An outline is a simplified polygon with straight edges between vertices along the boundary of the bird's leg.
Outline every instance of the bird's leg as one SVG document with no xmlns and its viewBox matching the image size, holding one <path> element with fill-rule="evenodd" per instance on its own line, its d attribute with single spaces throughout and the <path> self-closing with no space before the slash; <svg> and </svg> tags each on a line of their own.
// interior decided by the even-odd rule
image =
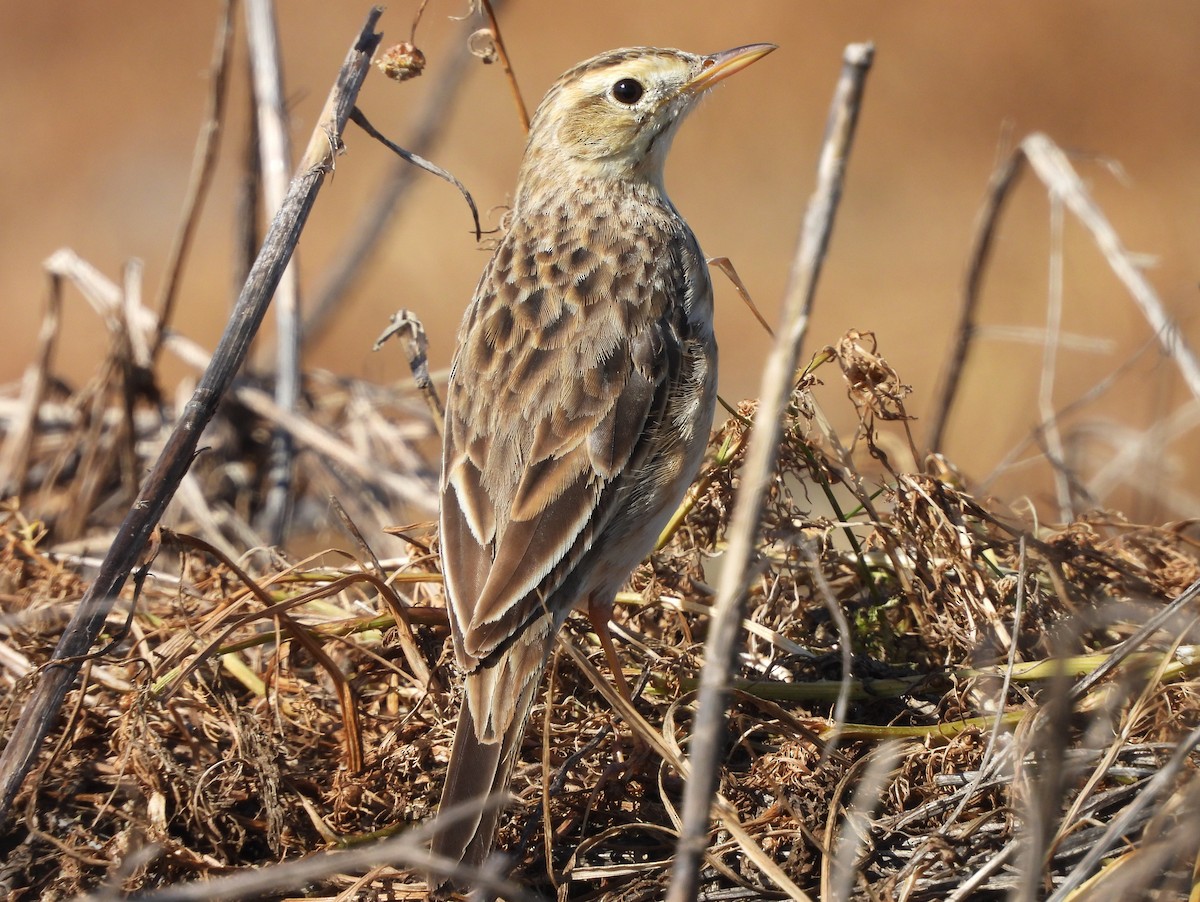
<svg viewBox="0 0 1200 902">
<path fill-rule="evenodd" d="M 589 597 L 587 609 L 589 620 L 600 642 L 613 675 L 613 681 L 619 693 L 629 704 L 633 706 L 633 696 L 625 677 L 613 643 L 609 625 L 614 605 L 614 599 L 606 596 L 602 599 L 594 595 Z"/>
<path fill-rule="evenodd" d="M 633 704 L 632 692 L 625 678 L 621 664 L 617 657 L 609 627 L 614 599 L 610 595 L 599 599 L 592 595 L 588 602 L 588 617 L 601 643 L 613 675 L 613 681 L 618 692 L 629 704 Z M 625 782 L 644 772 L 642 766 L 650 756 L 650 746 L 639 736 L 635 727 L 630 738 L 632 745 L 631 755 L 618 763 L 617 757 L 602 772 L 594 790 L 598 795 L 611 780 Z"/>
</svg>

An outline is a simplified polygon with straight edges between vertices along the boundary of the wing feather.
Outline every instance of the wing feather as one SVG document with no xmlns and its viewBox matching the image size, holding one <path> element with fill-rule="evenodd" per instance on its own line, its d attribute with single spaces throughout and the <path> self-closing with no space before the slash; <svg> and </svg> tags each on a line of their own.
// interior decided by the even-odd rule
<svg viewBox="0 0 1200 902">
<path fill-rule="evenodd" d="M 575 278 L 568 268 L 548 269 L 542 260 L 547 224 L 532 217 L 509 230 L 484 274 L 463 324 L 447 396 L 443 484 L 443 553 L 457 656 L 468 673 L 486 665 L 497 671 L 488 684 L 497 694 L 511 691 L 502 658 L 534 620 L 549 620 L 535 630 L 552 629 L 570 612 L 562 609 L 566 582 L 583 579 L 574 570 L 617 511 L 627 506 L 632 489 L 628 472 L 637 470 L 648 437 L 663 434 L 667 392 L 680 366 L 679 299 L 683 286 L 661 273 L 687 273 L 694 260 L 664 259 L 653 262 L 654 273 L 631 277 L 630 256 L 640 259 L 632 242 L 610 236 L 608 245 L 576 256 L 587 271 Z M 491 723 L 488 732 L 505 729 L 504 723 Z"/>
</svg>

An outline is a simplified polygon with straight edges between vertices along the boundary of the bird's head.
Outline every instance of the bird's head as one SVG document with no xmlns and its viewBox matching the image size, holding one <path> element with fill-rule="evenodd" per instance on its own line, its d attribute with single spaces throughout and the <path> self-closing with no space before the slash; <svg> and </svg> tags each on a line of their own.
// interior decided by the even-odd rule
<svg viewBox="0 0 1200 902">
<path fill-rule="evenodd" d="M 546 94 L 533 119 L 521 174 L 522 188 L 534 190 L 577 179 L 632 181 L 647 181 L 660 187 L 665 157 L 680 122 L 710 87 L 776 49 L 774 44 L 758 43 L 703 56 L 677 50 L 642 47 L 614 50 L 585 61 L 563 74 Z"/>
</svg>

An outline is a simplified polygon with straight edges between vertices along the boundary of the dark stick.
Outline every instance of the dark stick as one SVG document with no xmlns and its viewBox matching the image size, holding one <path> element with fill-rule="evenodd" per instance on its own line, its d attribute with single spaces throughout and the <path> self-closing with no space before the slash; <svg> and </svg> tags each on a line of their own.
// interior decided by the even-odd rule
<svg viewBox="0 0 1200 902">
<path fill-rule="evenodd" d="M 160 355 L 174 311 L 184 266 L 216 168 L 219 140 L 225 116 L 226 92 L 232 44 L 234 0 L 226 0 L 216 36 L 211 72 L 212 81 L 205 120 L 198 138 L 181 224 L 174 238 L 157 304 L 159 322 L 150 348 L 151 368 Z"/>
<path fill-rule="evenodd" d="M 252 82 L 247 73 L 247 82 L 243 99 L 247 105 L 247 129 L 239 152 L 237 184 L 237 197 L 234 210 L 232 232 L 234 262 L 231 281 L 235 294 L 245 281 L 254 262 L 260 245 L 259 224 L 262 209 L 261 170 L 258 164 L 259 154 L 259 131 Z"/>
<path fill-rule="evenodd" d="M 700 865 L 708 842 L 710 812 L 717 785 L 719 764 L 725 752 L 726 711 L 731 695 L 730 680 L 750 576 L 754 569 L 755 545 L 773 473 L 786 405 L 790 396 L 813 295 L 828 244 L 841 191 L 866 76 L 873 59 L 873 44 L 849 45 L 844 52 L 842 72 L 836 88 L 818 171 L 818 184 L 808 206 L 798 248 L 786 290 L 778 335 L 762 379 L 762 390 L 728 539 L 728 547 L 710 625 L 691 744 L 689 774 L 684 794 L 681 830 L 672 870 L 667 902 L 691 902 L 697 897 Z"/>
<path fill-rule="evenodd" d="M 482 231 L 477 208 L 472 196 L 459 179 L 449 172 L 418 155 L 403 148 L 388 139 L 373 126 L 357 106 L 351 112 L 350 119 L 370 136 L 380 142 L 407 162 L 441 178 L 456 187 L 468 204 L 473 218 L 476 242 L 481 239 Z"/>
<path fill-rule="evenodd" d="M 202 432 L 241 365 L 299 237 L 326 173 L 331 169 L 333 156 L 381 35 L 374 30 L 383 8 L 374 6 L 343 65 L 303 159 L 236 304 L 214 356 L 103 561 L 95 582 L 89 587 L 24 709 L 0 758 L 0 828 L 5 824 L 19 786 L 31 767 L 86 654 L 99 635 L 111 607 L 193 459 Z"/>
<path fill-rule="evenodd" d="M 1024 161 L 1024 154 L 1018 149 L 994 172 L 989 184 L 985 205 L 979 217 L 969 259 L 963 291 L 961 310 L 953 347 L 935 410 L 928 446 L 931 453 L 941 453 L 946 428 L 975 332 L 975 318 L 983 276 L 993 243 L 1000 213 Z"/>
<path fill-rule="evenodd" d="M 935 452 L 941 450 L 945 429 L 974 332 L 974 319 L 983 272 L 990 250 L 1003 204 L 1011 192 L 1016 177 L 1026 163 L 1044 184 L 1051 197 L 1060 199 L 1090 233 L 1113 272 L 1129 292 L 1166 354 L 1171 358 L 1192 395 L 1200 398 L 1200 362 L 1132 255 L 1123 246 L 1117 233 L 1092 198 L 1084 183 L 1072 167 L 1066 154 L 1044 134 L 1034 133 L 1025 138 L 1003 166 L 993 175 L 986 203 L 981 215 L 970 260 L 955 347 L 941 394 L 931 434 L 930 449 Z"/>
</svg>

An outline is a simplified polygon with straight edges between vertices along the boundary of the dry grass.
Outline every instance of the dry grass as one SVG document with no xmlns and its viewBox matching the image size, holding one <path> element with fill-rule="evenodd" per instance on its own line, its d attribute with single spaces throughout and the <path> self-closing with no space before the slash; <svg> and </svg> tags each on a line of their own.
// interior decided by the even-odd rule
<svg viewBox="0 0 1200 902">
<path fill-rule="evenodd" d="M 994 500 L 974 498 L 952 479 L 910 472 L 860 471 L 854 460 L 885 461 L 877 428 L 904 433 L 898 380 L 857 334 L 821 358 L 840 361 L 862 415 L 861 453 L 837 450 L 822 429 L 807 375 L 793 399 L 769 502 L 762 571 L 751 586 L 750 620 L 721 786 L 747 836 L 798 885 L 814 896 L 892 899 L 998 898 L 1027 878 L 1041 897 L 1074 878 L 1084 856 L 1104 842 L 1104 893 L 1172 899 L 1188 891 L 1199 833 L 1193 727 L 1197 724 L 1195 602 L 1186 601 L 1149 636 L 1137 629 L 1200 578 L 1188 527 L 1141 527 L 1102 511 L 1057 528 L 1023 521 Z M 105 639 L 17 803 L 22 818 L 8 830 L 0 881 L 12 898 L 63 898 L 95 888 L 147 889 L 361 843 L 422 822 L 434 813 L 455 714 L 438 575 L 427 532 L 411 530 L 411 553 L 384 568 L 411 625 L 399 629 L 387 593 L 366 578 L 376 567 L 353 546 L 327 567 L 258 555 L 238 567 L 180 536 L 200 531 L 199 521 L 180 520 L 166 532 L 135 604 L 126 599 L 109 619 Z M 632 731 L 567 655 L 551 667 L 547 704 L 534 712 L 502 837 L 522 884 L 569 898 L 654 899 L 663 894 L 681 786 L 678 773 Z M 691 696 L 706 630 L 707 576 L 730 516 L 752 401 L 714 437 L 712 462 L 673 538 L 638 573 L 619 610 L 643 719 L 676 751 L 688 744 Z M 87 575 L 80 560 L 51 549 L 46 527 L 10 504 L 3 518 L 5 724 L 10 725 Z M 718 824 L 702 881 L 709 898 L 769 898 L 775 887 L 747 858 L 744 846 Z M 317 413 L 368 387 L 313 381 L 309 402 Z M 212 451 L 201 472 L 256 464 Z M 88 528 L 102 532 L 115 501 L 98 498 Z M 404 872 L 381 869 L 371 879 L 403 893 Z M 302 503 L 319 505 L 328 486 L 309 479 Z M 354 878 L 330 876 L 320 892 L 346 890 Z M 844 721 L 830 719 L 839 691 L 848 696 Z M 252 502 L 234 497 L 212 502 L 233 511 Z M 253 434 L 267 425 L 252 418 L 236 431 Z M 423 422 L 419 408 L 397 399 L 412 421 Z M 602 657 L 577 628 L 571 641 Z M 1082 682 L 1121 655 L 1102 680 Z"/>
</svg>

